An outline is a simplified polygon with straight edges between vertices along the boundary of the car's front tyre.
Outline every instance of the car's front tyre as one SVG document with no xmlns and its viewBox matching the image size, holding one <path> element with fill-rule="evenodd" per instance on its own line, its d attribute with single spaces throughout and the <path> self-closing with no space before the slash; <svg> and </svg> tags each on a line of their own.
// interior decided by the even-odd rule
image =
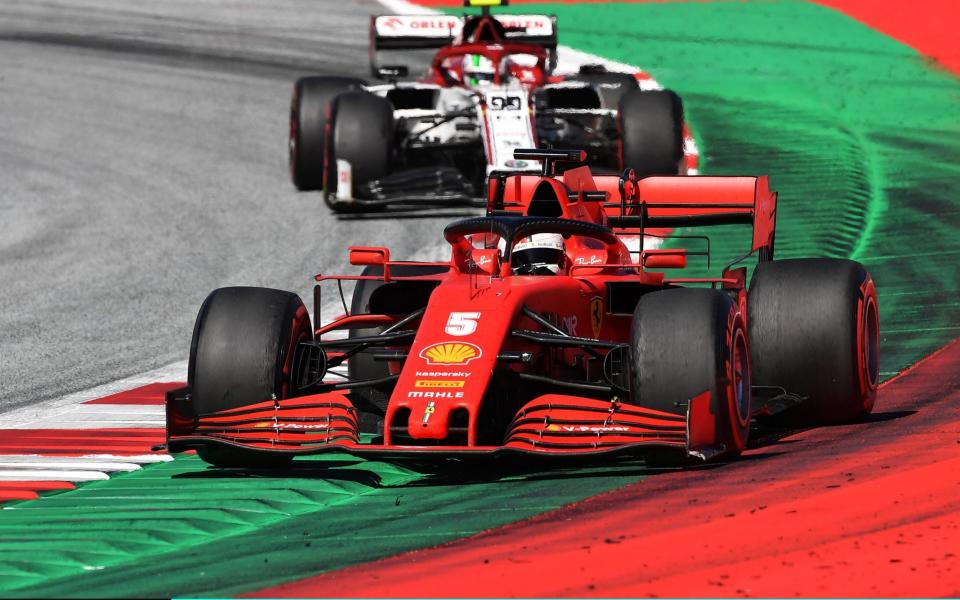
<svg viewBox="0 0 960 600">
<path fill-rule="evenodd" d="M 229 287 L 215 290 L 204 301 L 195 324 L 188 366 L 188 377 L 195 413 L 199 416 L 275 399 L 283 399 L 296 395 L 301 376 L 298 372 L 297 347 L 300 342 L 312 340 L 313 334 L 308 313 L 299 296 L 293 293 L 273 289 L 250 287 Z M 272 466 L 290 461 L 288 457 L 271 455 L 238 448 L 208 446 L 198 449 L 198 455 L 207 462 L 219 466 Z"/>
</svg>

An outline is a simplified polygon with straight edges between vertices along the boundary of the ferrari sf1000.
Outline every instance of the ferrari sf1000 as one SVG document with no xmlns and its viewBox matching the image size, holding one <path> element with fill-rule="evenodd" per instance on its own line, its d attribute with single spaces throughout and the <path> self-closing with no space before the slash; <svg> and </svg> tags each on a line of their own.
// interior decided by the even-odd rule
<svg viewBox="0 0 960 600">
<path fill-rule="evenodd" d="M 878 384 L 879 322 L 876 293 L 869 273 L 858 262 L 825 258 L 774 260 L 776 198 L 765 177 L 710 177 L 595 175 L 584 165 L 555 174 L 557 161 L 583 161 L 580 151 L 526 150 L 515 153 L 517 160 L 543 161 L 542 172 L 497 175 L 488 180 L 488 215 L 453 222 L 442 233 L 451 250 L 449 262 L 417 263 L 394 260 L 386 247 L 350 247 L 350 263 L 366 267 L 361 275 L 316 276 L 314 315 L 321 322 L 320 287 L 326 283 L 356 282 L 350 313 L 315 327 L 298 295 L 273 289 L 235 287 L 214 290 L 200 308 L 191 345 L 188 386 L 167 394 L 168 448 L 174 452 L 195 449 L 205 461 L 222 466 L 278 464 L 302 454 L 336 451 L 398 459 L 513 454 L 578 455 L 593 453 L 639 453 L 680 462 L 738 455 L 746 446 L 752 418 L 775 412 L 809 424 L 856 420 L 871 411 Z M 698 253 L 681 248 L 629 249 L 624 238 L 657 229 L 732 223 L 752 224 L 752 235 L 739 262 L 757 260 L 748 287 L 746 266 L 729 263 L 717 277 L 701 278 L 668 275 Z"/>
</svg>

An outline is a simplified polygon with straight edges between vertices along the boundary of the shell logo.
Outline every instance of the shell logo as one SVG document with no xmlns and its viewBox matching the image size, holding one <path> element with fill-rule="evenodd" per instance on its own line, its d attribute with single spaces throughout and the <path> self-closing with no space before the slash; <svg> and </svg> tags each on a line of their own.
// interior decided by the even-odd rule
<svg viewBox="0 0 960 600">
<path fill-rule="evenodd" d="M 477 346 L 473 344 L 465 342 L 440 342 L 428 346 L 421 351 L 419 356 L 427 361 L 427 365 L 466 365 L 471 361 L 478 358 L 482 355 L 482 350 Z"/>
</svg>

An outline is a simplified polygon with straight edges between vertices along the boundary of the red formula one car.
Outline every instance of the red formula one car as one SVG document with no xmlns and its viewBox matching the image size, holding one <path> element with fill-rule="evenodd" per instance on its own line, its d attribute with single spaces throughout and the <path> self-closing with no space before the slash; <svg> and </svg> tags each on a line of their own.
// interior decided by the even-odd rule
<svg viewBox="0 0 960 600">
<path fill-rule="evenodd" d="M 170 393 L 167 398 L 168 448 L 174 452 L 195 449 L 207 462 L 223 466 L 285 462 L 293 456 L 334 450 L 392 458 L 457 457 L 497 454 L 581 455 L 586 453 L 641 452 L 682 459 L 736 455 L 746 447 L 752 417 L 784 409 L 808 423 L 855 420 L 871 410 L 878 382 L 879 322 L 876 293 L 869 274 L 855 261 L 828 259 L 773 260 L 776 200 L 766 177 L 674 177 L 595 176 L 584 166 L 553 174 L 558 162 L 583 160 L 581 151 L 517 150 L 518 159 L 544 162 L 542 172 L 494 175 L 488 182 L 488 215 L 454 222 L 443 233 L 452 250 L 449 263 L 395 262 L 384 247 L 351 247 L 350 264 L 366 266 L 362 275 L 317 277 L 315 313 L 320 321 L 320 283 L 357 281 L 351 312 L 315 329 L 300 298 L 293 293 L 261 288 L 222 288 L 211 293 L 199 311 L 191 346 L 188 387 Z M 731 223 L 752 224 L 752 238 L 743 258 L 758 258 L 748 289 L 746 267 L 729 264 L 716 278 L 667 277 L 664 270 L 684 268 L 691 253 L 678 247 L 630 251 L 623 238 L 657 228 Z"/>
</svg>

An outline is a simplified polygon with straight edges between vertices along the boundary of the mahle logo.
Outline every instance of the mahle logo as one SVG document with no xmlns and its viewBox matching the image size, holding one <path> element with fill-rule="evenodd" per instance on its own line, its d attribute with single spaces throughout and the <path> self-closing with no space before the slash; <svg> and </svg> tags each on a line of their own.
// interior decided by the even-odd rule
<svg viewBox="0 0 960 600">
<path fill-rule="evenodd" d="M 471 361 L 478 358 L 482 355 L 482 350 L 474 344 L 463 342 L 440 342 L 428 346 L 421 351 L 419 356 L 425 360 L 428 365 L 466 365 Z"/>
</svg>

